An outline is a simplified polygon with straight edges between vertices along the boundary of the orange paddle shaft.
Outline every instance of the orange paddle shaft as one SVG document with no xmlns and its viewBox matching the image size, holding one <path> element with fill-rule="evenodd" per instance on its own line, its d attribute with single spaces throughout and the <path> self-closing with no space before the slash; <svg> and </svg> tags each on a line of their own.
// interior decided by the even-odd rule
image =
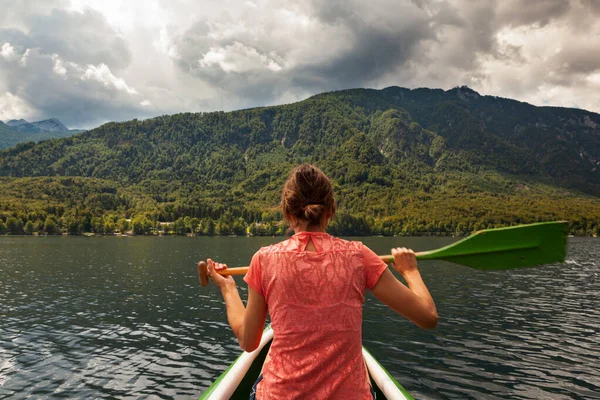
<svg viewBox="0 0 600 400">
<path fill-rule="evenodd" d="M 244 275 L 248 272 L 249 266 L 245 266 L 243 267 L 239 267 L 222 269 L 217 271 L 222 276 Z M 207 265 L 204 261 L 200 261 L 198 265 L 198 269 L 199 279 L 202 286 L 208 285 L 208 274 Z M 380 259 L 386 263 L 390 263 L 393 262 L 393 255 L 385 255 L 383 256 L 379 256 Z M 418 256 L 420 253 L 414 253 Z"/>
</svg>

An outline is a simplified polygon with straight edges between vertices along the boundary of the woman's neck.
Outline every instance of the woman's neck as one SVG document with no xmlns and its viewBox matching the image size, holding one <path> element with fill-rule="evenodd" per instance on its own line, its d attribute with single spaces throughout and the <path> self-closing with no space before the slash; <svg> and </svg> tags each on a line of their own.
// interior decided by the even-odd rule
<svg viewBox="0 0 600 400">
<path fill-rule="evenodd" d="M 325 232 L 325 228 L 319 225 L 320 226 L 311 226 L 306 222 L 302 222 L 298 221 L 295 226 L 292 226 L 292 230 L 293 229 L 295 233 L 306 232 Z"/>
</svg>

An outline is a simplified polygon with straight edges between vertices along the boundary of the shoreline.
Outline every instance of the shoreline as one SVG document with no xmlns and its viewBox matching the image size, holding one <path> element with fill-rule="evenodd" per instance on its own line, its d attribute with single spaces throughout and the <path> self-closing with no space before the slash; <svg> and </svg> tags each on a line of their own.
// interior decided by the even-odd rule
<svg viewBox="0 0 600 400">
<path fill-rule="evenodd" d="M 290 235 L 205 235 L 199 235 L 187 234 L 183 235 L 171 234 L 140 234 L 128 233 L 124 234 L 118 233 L 111 234 L 97 233 L 93 233 L 71 234 L 67 233 L 57 234 L 43 234 L 36 233 L 32 234 L 0 234 L 0 238 L 5 237 L 86 237 L 90 238 L 99 237 L 205 237 L 220 238 L 224 237 L 237 238 L 284 238 L 292 236 Z M 461 239 L 469 236 L 475 232 L 470 233 L 456 234 L 449 234 L 445 233 L 435 234 L 430 233 L 419 235 L 420 234 L 402 235 L 353 235 L 349 234 L 345 235 L 332 234 L 332 236 L 353 238 L 352 237 L 386 238 L 401 237 L 416 237 L 420 238 L 433 237 L 444 237 Z M 596 235 L 577 235 L 569 234 L 567 238 L 600 238 Z"/>
</svg>

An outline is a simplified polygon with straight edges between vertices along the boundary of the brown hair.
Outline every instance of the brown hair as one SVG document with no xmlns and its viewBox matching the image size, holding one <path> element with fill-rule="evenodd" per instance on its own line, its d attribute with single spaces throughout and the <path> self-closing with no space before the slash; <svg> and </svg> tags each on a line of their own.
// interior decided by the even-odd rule
<svg viewBox="0 0 600 400">
<path fill-rule="evenodd" d="M 281 203 L 282 210 L 285 217 L 293 216 L 301 220 L 308 221 L 308 226 L 320 225 L 323 221 L 324 216 L 328 219 L 334 216 L 335 210 L 335 203 L 332 185 L 327 177 L 318 167 L 308 164 L 301 164 L 293 169 L 283 187 Z"/>
</svg>

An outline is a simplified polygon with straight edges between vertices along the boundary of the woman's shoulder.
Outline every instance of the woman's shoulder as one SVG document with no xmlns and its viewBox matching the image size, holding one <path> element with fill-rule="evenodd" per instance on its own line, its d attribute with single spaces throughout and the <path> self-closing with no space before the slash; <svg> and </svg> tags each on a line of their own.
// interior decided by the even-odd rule
<svg viewBox="0 0 600 400">
<path fill-rule="evenodd" d="M 362 242 L 349 240 L 344 239 L 333 236 L 330 236 L 332 242 L 336 248 L 347 250 L 355 250 L 360 251 L 362 250 L 364 246 Z"/>
<path fill-rule="evenodd" d="M 289 251 L 291 246 L 292 246 L 291 238 L 290 238 L 277 243 L 276 243 L 266 246 L 261 247 L 256 253 L 256 255 L 260 255 L 280 252 L 284 252 Z"/>
</svg>

